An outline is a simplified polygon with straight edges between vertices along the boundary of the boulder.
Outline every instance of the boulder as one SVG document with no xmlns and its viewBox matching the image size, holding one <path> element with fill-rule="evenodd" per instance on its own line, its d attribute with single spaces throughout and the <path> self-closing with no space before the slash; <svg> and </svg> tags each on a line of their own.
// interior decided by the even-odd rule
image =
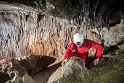
<svg viewBox="0 0 124 83">
<path fill-rule="evenodd" d="M 64 66 L 60 67 L 52 74 L 48 80 L 48 82 L 46 83 L 83 83 L 83 79 L 85 75 L 88 71 L 85 67 L 83 62 L 81 61 L 82 60 L 77 57 L 72 57 Z"/>
<path fill-rule="evenodd" d="M 115 26 L 109 29 L 111 30 L 106 29 L 108 28 L 103 28 L 100 33 L 102 38 L 103 40 L 104 38 L 104 45 L 109 47 L 112 46 L 116 45 L 122 41 L 124 40 L 124 25 L 122 24 L 120 24 Z"/>
<path fill-rule="evenodd" d="M 102 43 L 102 41 L 100 35 L 97 35 L 99 34 L 92 32 L 94 31 L 88 30 L 87 29 L 87 33 L 86 38 L 94 41 L 100 44 Z"/>
<path fill-rule="evenodd" d="M 15 59 L 10 59 L 12 60 L 6 59 L 4 59 L 0 61 L 0 83 L 35 83 L 33 79 L 28 75 L 28 72 L 26 68 L 22 66 L 21 65 L 19 61 Z"/>
</svg>

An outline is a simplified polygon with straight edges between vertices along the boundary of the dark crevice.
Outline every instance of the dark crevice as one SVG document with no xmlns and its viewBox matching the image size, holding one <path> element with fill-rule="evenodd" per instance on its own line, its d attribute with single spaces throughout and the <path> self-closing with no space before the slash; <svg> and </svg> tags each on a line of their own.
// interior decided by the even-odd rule
<svg viewBox="0 0 124 83">
<path fill-rule="evenodd" d="M 34 55 L 29 56 L 31 57 L 27 57 L 27 58 L 20 61 L 21 65 L 25 67 L 27 70 L 29 75 L 32 76 L 36 73 L 40 71 L 41 70 L 46 69 L 50 64 L 54 63 L 54 62 L 56 59 L 52 57 L 47 56 L 43 55 L 45 56 Z M 34 66 L 33 67 L 31 63 L 34 59 L 35 62 L 33 64 Z M 34 65 L 34 64 L 35 64 L 36 65 Z"/>
<path fill-rule="evenodd" d="M 104 54 L 106 55 L 110 53 L 112 53 L 120 48 L 117 46 L 120 45 L 124 43 L 124 41 L 122 41 L 117 44 L 106 48 L 106 50 L 104 50 Z"/>
<path fill-rule="evenodd" d="M 104 52 L 105 55 L 110 53 L 120 48 L 117 47 L 117 45 L 113 45 L 115 46 L 111 46 L 105 51 Z"/>
<path fill-rule="evenodd" d="M 61 66 L 61 62 L 54 64 L 50 66 L 45 69 L 44 69 L 39 72 L 35 73 L 35 76 L 34 74 L 33 78 L 36 83 L 41 83 L 41 81 L 45 83 L 47 83 L 48 80 L 51 75 Z M 37 80 L 37 77 L 40 76 L 40 80 Z"/>
<path fill-rule="evenodd" d="M 8 74 L 4 73 L 1 73 L 0 71 L 0 83 L 4 83 L 8 81 L 9 79 L 10 81 L 10 78 Z"/>
</svg>

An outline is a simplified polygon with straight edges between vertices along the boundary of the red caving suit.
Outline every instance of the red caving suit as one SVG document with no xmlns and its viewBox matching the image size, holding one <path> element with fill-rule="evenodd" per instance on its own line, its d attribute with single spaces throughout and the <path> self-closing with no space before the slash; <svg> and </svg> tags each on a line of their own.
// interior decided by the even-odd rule
<svg viewBox="0 0 124 83">
<path fill-rule="evenodd" d="M 84 42 L 83 42 L 81 47 L 78 48 L 74 42 L 74 41 L 71 42 L 67 48 L 64 55 L 64 59 L 68 59 L 68 60 L 73 56 L 75 56 L 81 58 L 83 62 L 86 62 L 87 56 L 87 55 L 89 48 L 93 48 L 96 49 L 96 58 L 100 58 L 102 54 L 103 50 L 103 46 L 102 45 L 97 43 L 93 41 L 88 39 L 84 39 Z"/>
</svg>

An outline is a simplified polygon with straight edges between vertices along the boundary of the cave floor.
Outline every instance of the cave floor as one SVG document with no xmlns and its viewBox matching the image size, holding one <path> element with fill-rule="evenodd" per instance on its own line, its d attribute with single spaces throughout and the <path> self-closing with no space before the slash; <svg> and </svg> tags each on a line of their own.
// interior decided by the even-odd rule
<svg viewBox="0 0 124 83">
<path fill-rule="evenodd" d="M 116 53 L 115 56 L 114 54 L 112 58 L 102 58 L 100 63 L 96 66 L 92 66 L 89 70 L 90 72 L 86 77 L 84 81 L 86 81 L 83 83 L 91 83 L 92 80 L 92 83 L 123 83 L 124 75 L 124 52 L 122 53 Z M 34 79 L 36 83 L 47 83 L 47 81 L 52 74 L 54 72 L 61 66 L 61 62 L 59 63 L 57 63 L 51 66 L 46 69 L 41 71 L 41 72 L 36 73 L 33 77 L 33 79 Z"/>
<path fill-rule="evenodd" d="M 61 62 L 59 63 L 57 63 L 39 72 L 34 75 L 33 78 L 35 82 L 36 83 L 47 83 L 47 81 L 52 74 L 52 73 L 56 71 L 56 69 L 57 69 L 61 66 Z"/>
</svg>

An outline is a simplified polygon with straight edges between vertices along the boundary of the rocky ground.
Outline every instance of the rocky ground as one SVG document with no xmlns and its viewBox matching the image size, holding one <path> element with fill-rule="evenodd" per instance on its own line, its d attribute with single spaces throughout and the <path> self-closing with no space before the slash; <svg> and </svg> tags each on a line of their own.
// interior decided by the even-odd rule
<svg viewBox="0 0 124 83">
<path fill-rule="evenodd" d="M 84 79 L 84 83 L 92 83 L 90 82 L 95 83 L 123 83 L 124 75 L 124 53 L 122 50 L 120 53 L 120 50 L 117 50 L 113 52 L 112 51 L 111 55 L 102 58 L 98 65 L 96 66 L 92 66 L 89 70 L 88 68 L 89 72 L 89 73 L 85 75 Z M 34 79 L 36 83 L 47 83 L 47 81 L 50 76 L 51 74 L 52 76 L 52 72 L 53 73 L 62 65 L 59 63 L 46 69 L 34 75 L 33 79 Z"/>
<path fill-rule="evenodd" d="M 56 64 L 52 66 L 51 66 L 48 68 L 35 74 L 33 77 L 34 81 L 37 83 L 47 83 L 48 80 L 52 73 L 56 71 L 56 69 L 58 69 L 61 65 L 61 63 L 57 63 L 59 64 Z"/>
<path fill-rule="evenodd" d="M 97 66 L 90 69 L 91 73 L 89 73 L 89 74 L 85 76 L 85 83 L 91 83 L 92 80 L 92 83 L 123 83 L 124 75 L 124 52 L 122 53 L 118 53 L 114 55 L 113 56 L 112 54 L 113 58 L 107 58 L 110 59 L 106 62 L 102 63 Z"/>
</svg>

